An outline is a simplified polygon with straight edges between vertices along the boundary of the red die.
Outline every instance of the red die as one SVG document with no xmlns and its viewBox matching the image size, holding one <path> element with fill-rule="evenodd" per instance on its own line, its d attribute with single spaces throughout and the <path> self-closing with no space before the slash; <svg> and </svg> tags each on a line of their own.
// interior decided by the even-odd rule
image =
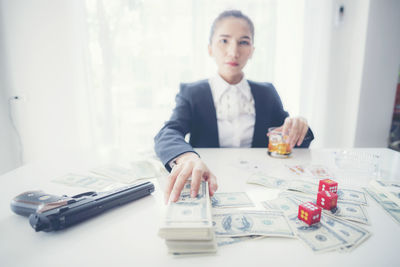
<svg viewBox="0 0 400 267">
<path fill-rule="evenodd" d="M 335 193 L 337 193 L 338 187 L 338 183 L 330 179 L 324 179 L 319 181 L 319 187 L 318 191 L 329 191 Z"/>
<path fill-rule="evenodd" d="M 330 210 L 336 207 L 337 205 L 338 195 L 335 193 L 327 191 L 319 191 L 317 195 L 317 205 L 325 209 Z"/>
<path fill-rule="evenodd" d="M 307 202 L 300 205 L 299 204 L 298 218 L 303 221 L 309 225 L 311 225 L 320 221 L 321 215 L 321 208 L 311 202 Z"/>
</svg>

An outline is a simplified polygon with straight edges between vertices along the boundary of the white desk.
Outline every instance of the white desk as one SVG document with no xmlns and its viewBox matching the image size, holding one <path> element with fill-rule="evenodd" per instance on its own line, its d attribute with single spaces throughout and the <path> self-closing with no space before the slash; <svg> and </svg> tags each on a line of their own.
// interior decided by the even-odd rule
<svg viewBox="0 0 400 267">
<path fill-rule="evenodd" d="M 1 193 L 0 198 L 0 266 L 168 266 L 319 266 L 399 266 L 400 238 L 400 226 L 395 222 L 369 197 L 367 210 L 371 220 L 371 226 L 363 226 L 373 234 L 367 241 L 350 253 L 330 252 L 322 254 L 315 254 L 298 239 L 268 238 L 248 241 L 227 246 L 220 247 L 215 255 L 178 258 L 168 254 L 163 240 L 156 235 L 163 210 L 163 193 L 157 180 L 153 180 L 157 189 L 152 195 L 105 213 L 68 229 L 52 233 L 36 232 L 30 227 L 27 218 L 13 214 L 8 204 L 15 195 L 28 190 L 39 189 L 49 193 L 70 195 L 83 192 L 83 189 L 69 187 L 51 182 L 51 179 L 77 169 L 90 169 L 100 162 L 92 157 L 84 159 L 82 155 L 78 157 L 62 157 L 43 162 L 32 163 L 0 176 Z M 276 196 L 278 191 L 265 188 L 256 185 L 246 184 L 247 175 L 244 171 L 234 167 L 235 163 L 240 159 L 263 161 L 272 168 L 287 163 L 332 163 L 332 150 L 295 150 L 291 159 L 274 159 L 267 156 L 265 149 L 198 149 L 200 154 L 218 178 L 220 192 L 246 191 L 254 201 L 270 199 Z M 382 155 L 384 174 L 389 179 L 400 179 L 400 153 L 385 149 L 370 149 L 365 151 L 377 151 Z M 348 179 L 341 184 L 367 185 L 368 179 L 357 178 L 353 180 Z"/>
</svg>

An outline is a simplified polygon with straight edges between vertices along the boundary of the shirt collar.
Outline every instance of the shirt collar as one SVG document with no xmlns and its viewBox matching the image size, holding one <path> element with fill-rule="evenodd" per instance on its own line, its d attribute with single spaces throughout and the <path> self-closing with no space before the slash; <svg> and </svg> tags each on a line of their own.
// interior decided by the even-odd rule
<svg viewBox="0 0 400 267">
<path fill-rule="evenodd" d="M 249 84 L 245 78 L 245 75 L 239 83 L 232 85 L 227 82 L 218 74 L 211 78 L 212 88 L 213 86 L 213 93 L 215 93 L 215 100 L 219 100 L 226 90 L 227 90 L 232 86 L 236 87 L 246 98 L 247 100 L 251 100 L 252 97 L 250 88 Z"/>
</svg>

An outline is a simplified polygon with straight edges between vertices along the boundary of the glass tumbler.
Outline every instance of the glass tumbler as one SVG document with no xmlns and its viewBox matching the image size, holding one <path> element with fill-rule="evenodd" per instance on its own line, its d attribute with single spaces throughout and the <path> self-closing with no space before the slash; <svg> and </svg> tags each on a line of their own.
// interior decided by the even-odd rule
<svg viewBox="0 0 400 267">
<path fill-rule="evenodd" d="M 288 158 L 291 154 L 291 149 L 290 144 L 286 141 L 288 140 L 288 136 L 287 135 L 283 135 L 282 130 L 277 127 L 270 127 L 272 128 L 268 128 L 268 135 L 269 139 L 268 148 L 268 153 L 271 157 L 282 158 Z"/>
</svg>

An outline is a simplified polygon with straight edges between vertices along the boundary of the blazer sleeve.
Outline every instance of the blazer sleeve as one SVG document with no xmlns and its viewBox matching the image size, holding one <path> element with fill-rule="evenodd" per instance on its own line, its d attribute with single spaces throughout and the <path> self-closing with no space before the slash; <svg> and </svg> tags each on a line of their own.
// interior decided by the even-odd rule
<svg viewBox="0 0 400 267">
<path fill-rule="evenodd" d="M 269 84 L 272 89 L 273 99 L 275 100 L 274 103 L 274 114 L 273 125 L 279 125 L 277 126 L 283 125 L 284 121 L 288 116 L 289 118 L 289 113 L 284 110 L 282 102 L 280 97 L 275 88 L 272 84 Z M 303 141 L 301 145 L 299 146 L 296 145 L 295 147 L 302 148 L 308 148 L 314 138 L 313 132 L 312 131 L 310 127 L 309 128 Z"/>
<path fill-rule="evenodd" d="M 189 93 L 183 84 L 180 85 L 180 90 L 175 99 L 176 105 L 169 120 L 164 125 L 162 128 L 154 138 L 155 144 L 155 152 L 162 162 L 168 171 L 171 171 L 171 167 L 169 166 L 169 162 L 180 155 L 186 152 L 192 152 L 196 153 L 191 145 L 185 141 L 185 135 L 191 131 L 193 111 Z"/>
<path fill-rule="evenodd" d="M 273 86 L 274 92 L 276 95 L 276 101 L 275 103 L 276 107 L 277 115 L 276 119 L 281 122 L 279 123 L 276 124 L 278 125 L 282 125 L 287 116 L 288 118 L 290 114 L 283 109 L 283 105 L 279 96 L 275 88 Z M 298 146 L 296 143 L 295 147 L 300 148 L 308 148 L 314 138 L 314 136 L 312 131 L 310 127 L 309 127 L 305 137 L 301 145 Z"/>
</svg>

